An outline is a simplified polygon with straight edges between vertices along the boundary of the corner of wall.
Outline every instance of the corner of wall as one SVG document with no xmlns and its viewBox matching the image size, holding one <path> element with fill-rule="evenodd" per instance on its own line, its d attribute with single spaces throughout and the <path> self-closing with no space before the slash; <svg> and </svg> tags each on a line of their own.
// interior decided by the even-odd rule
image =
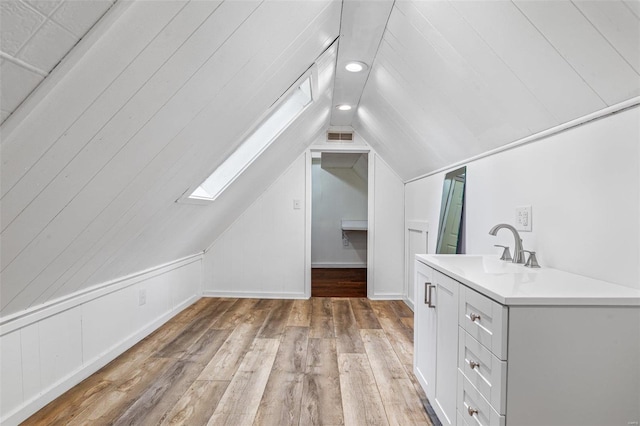
<svg viewBox="0 0 640 426">
<path fill-rule="evenodd" d="M 306 195 L 306 150 L 243 212 L 238 216 L 237 220 L 218 237 L 205 252 L 203 259 L 204 264 L 203 291 L 204 296 L 230 297 L 303 298 L 305 294 L 305 217 L 306 212 L 303 201 Z M 300 209 L 294 207 L 294 200 L 300 200 Z"/>
</svg>

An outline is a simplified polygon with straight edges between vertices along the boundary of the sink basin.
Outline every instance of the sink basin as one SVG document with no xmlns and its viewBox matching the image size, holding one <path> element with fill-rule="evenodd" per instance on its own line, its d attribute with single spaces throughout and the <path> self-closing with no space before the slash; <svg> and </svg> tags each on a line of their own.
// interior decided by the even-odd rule
<svg viewBox="0 0 640 426">
<path fill-rule="evenodd" d="M 517 264 L 507 261 L 503 261 L 498 258 L 493 258 L 488 256 L 474 255 L 430 255 L 445 267 L 460 274 L 478 273 L 482 272 L 488 274 L 525 274 L 538 272 L 539 269 L 528 268 L 521 264 Z"/>
</svg>

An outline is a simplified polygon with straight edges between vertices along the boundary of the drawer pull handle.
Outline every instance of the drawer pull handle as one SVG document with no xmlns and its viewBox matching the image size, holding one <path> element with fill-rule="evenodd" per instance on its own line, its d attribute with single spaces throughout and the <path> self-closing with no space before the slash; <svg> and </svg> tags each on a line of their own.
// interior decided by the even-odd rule
<svg viewBox="0 0 640 426">
<path fill-rule="evenodd" d="M 430 282 L 425 282 L 425 291 L 424 304 L 430 305 L 431 304 L 430 299 L 430 291 L 429 291 L 431 284 Z"/>
<path fill-rule="evenodd" d="M 478 413 L 478 410 L 473 408 L 470 405 L 468 408 L 468 412 L 469 416 L 473 416 L 473 415 Z"/>
<path fill-rule="evenodd" d="M 478 321 L 482 318 L 481 317 L 479 314 L 471 313 L 470 316 L 471 321 L 474 322 Z"/>
<path fill-rule="evenodd" d="M 430 284 L 427 288 L 427 292 L 429 296 L 428 299 L 428 307 L 431 308 L 435 308 L 436 306 L 434 303 L 432 291 L 436 286 L 434 284 Z"/>
<path fill-rule="evenodd" d="M 470 362 L 468 362 L 471 369 L 474 369 L 480 366 L 480 363 L 470 360 L 468 361 Z"/>
</svg>

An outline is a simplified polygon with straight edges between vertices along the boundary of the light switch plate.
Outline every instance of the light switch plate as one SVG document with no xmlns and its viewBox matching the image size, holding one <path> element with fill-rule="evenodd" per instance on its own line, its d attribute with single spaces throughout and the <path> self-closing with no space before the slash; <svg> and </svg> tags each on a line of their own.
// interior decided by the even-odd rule
<svg viewBox="0 0 640 426">
<path fill-rule="evenodd" d="M 518 231 L 525 231 L 532 232 L 532 208 L 529 204 L 529 206 L 524 206 L 516 207 L 515 212 L 515 221 L 516 225 L 515 226 Z"/>
<path fill-rule="evenodd" d="M 295 199 L 293 201 L 293 208 L 296 209 L 301 209 L 301 200 Z"/>
</svg>

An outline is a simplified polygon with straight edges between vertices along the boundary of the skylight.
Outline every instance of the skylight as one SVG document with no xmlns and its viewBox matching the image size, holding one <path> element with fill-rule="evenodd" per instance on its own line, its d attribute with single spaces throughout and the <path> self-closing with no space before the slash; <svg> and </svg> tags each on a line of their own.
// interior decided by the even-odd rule
<svg viewBox="0 0 640 426">
<path fill-rule="evenodd" d="M 275 109 L 223 163 L 187 198 L 191 199 L 213 201 L 272 143 L 282 131 L 286 129 L 312 101 L 311 82 L 310 76 L 287 94 L 285 99 L 276 105 Z"/>
</svg>

